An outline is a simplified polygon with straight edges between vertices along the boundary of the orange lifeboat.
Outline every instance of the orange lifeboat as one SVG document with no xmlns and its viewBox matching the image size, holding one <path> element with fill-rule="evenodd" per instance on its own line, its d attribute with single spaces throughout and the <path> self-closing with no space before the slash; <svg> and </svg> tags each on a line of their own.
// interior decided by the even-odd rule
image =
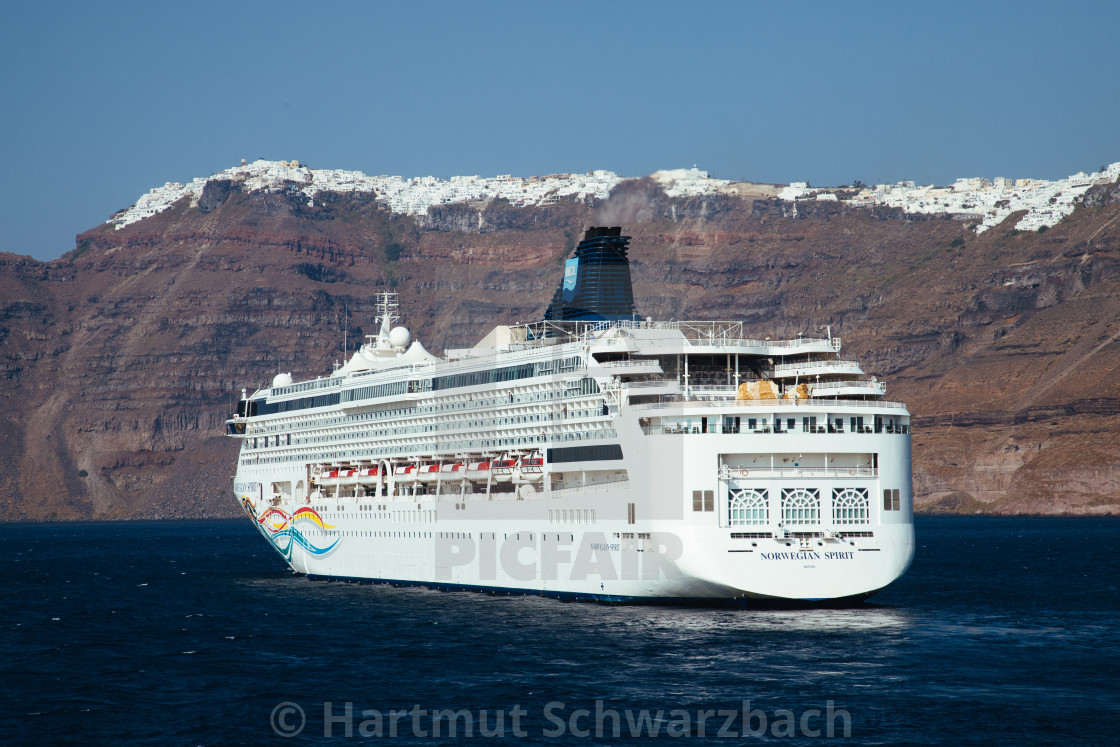
<svg viewBox="0 0 1120 747">
<path fill-rule="evenodd" d="M 440 479 L 440 464 L 431 464 L 420 467 L 418 471 L 418 479 L 424 483 L 434 483 Z"/>
<path fill-rule="evenodd" d="M 485 481 L 490 473 L 491 464 L 488 460 L 483 462 L 475 462 L 467 464 L 464 474 L 465 478 L 474 481 Z"/>
</svg>

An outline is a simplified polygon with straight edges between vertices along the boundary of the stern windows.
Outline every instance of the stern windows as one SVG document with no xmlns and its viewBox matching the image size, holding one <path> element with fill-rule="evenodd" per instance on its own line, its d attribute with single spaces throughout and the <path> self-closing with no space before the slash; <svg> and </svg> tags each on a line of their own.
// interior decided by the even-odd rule
<svg viewBox="0 0 1120 747">
<path fill-rule="evenodd" d="M 768 523 L 768 502 L 767 495 L 764 491 L 752 489 L 731 490 L 729 505 L 729 522 L 731 526 L 760 524 L 764 525 Z"/>
<path fill-rule="evenodd" d="M 819 489 L 803 489 L 781 489 L 781 511 L 783 523 L 787 525 L 820 524 L 820 496 Z"/>
<path fill-rule="evenodd" d="M 895 511 L 900 510 L 900 493 L 899 489 L 884 489 L 883 494 L 883 509 L 886 511 L 893 510 Z"/>
<path fill-rule="evenodd" d="M 867 488 L 845 488 L 833 490 L 833 519 L 835 524 L 868 524 L 870 519 L 869 497 Z"/>
</svg>

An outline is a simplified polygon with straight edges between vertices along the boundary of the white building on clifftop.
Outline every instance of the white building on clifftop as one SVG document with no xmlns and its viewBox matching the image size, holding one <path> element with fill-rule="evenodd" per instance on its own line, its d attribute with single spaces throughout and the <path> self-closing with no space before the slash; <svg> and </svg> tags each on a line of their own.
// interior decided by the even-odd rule
<svg viewBox="0 0 1120 747">
<path fill-rule="evenodd" d="M 160 213 L 184 198 L 196 207 L 208 181 L 227 180 L 240 183 L 243 190 L 297 190 L 313 205 L 316 195 L 323 191 L 372 193 L 393 212 L 422 216 L 433 206 L 505 199 L 517 206 L 552 204 L 563 198 L 604 200 L 623 178 L 608 170 L 594 170 L 586 173 L 523 177 L 506 174 L 492 177 L 454 176 L 446 180 L 434 177 L 369 176 L 359 171 L 312 169 L 295 161 L 258 160 L 184 183 L 169 182 L 142 195 L 135 204 L 111 217 L 107 222 L 120 228 Z M 989 229 L 1017 210 L 1028 211 L 1015 226 L 1024 231 L 1052 225 L 1073 211 L 1076 200 L 1095 184 L 1120 179 L 1120 161 L 1090 175 L 1082 172 L 1060 180 L 961 178 L 950 187 L 918 186 L 911 181 L 862 189 L 851 205 L 887 205 L 915 213 L 940 213 L 979 219 L 978 232 Z M 731 181 L 714 178 L 696 168 L 665 170 L 650 175 L 670 197 L 701 196 L 727 192 Z M 837 200 L 834 189 L 811 188 L 806 182 L 793 182 L 777 193 L 781 200 Z"/>
</svg>

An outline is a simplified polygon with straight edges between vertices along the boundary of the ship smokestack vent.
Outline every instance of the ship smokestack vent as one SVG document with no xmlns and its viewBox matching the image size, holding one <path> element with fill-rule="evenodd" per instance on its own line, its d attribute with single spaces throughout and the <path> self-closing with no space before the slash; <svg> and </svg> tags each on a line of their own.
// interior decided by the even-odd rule
<svg viewBox="0 0 1120 747">
<path fill-rule="evenodd" d="M 607 321 L 630 320 L 636 317 L 627 253 L 630 237 L 621 235 L 621 227 L 590 227 L 570 258 L 565 262 L 563 278 L 544 315 L 545 321 Z"/>
</svg>

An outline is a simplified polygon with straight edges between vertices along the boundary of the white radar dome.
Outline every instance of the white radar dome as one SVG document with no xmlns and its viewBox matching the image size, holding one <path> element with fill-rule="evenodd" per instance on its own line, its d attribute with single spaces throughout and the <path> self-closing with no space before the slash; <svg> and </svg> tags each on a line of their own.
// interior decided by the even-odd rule
<svg viewBox="0 0 1120 747">
<path fill-rule="evenodd" d="M 272 379 L 272 386 L 273 388 L 289 386 L 294 382 L 290 373 L 279 373 Z"/>
<path fill-rule="evenodd" d="M 392 329 L 389 334 L 389 340 L 391 345 L 395 348 L 404 348 L 408 346 L 411 340 L 411 336 L 408 329 L 401 326 L 397 326 Z"/>
</svg>

